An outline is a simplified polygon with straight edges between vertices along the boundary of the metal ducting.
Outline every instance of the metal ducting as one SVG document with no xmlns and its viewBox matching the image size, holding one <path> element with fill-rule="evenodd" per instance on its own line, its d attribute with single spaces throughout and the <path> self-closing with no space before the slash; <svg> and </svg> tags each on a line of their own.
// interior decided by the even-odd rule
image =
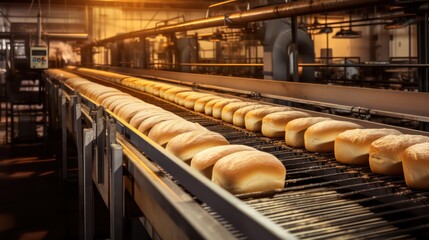
<svg viewBox="0 0 429 240">
<path fill-rule="evenodd" d="M 368 5 L 380 4 L 385 1 L 371 0 L 304 0 L 269 6 L 225 15 L 185 22 L 178 24 L 171 25 L 136 31 L 122 34 L 96 42 L 99 45 L 109 42 L 130 38 L 146 36 L 153 36 L 159 34 L 173 33 L 219 26 L 232 26 L 251 22 L 268 20 L 289 17 L 304 15 L 323 12 L 333 11 Z"/>
<path fill-rule="evenodd" d="M 290 48 L 292 44 L 292 31 L 290 22 L 285 20 L 273 20 L 267 22 L 264 44 L 264 79 L 286 80 L 288 81 L 292 80 L 292 69 L 290 57 Z M 304 63 L 310 63 L 314 62 L 315 55 L 314 50 L 314 45 L 309 35 L 303 29 L 297 29 L 298 61 Z M 307 67 L 303 69 L 301 76 L 301 81 L 310 82 L 314 82 L 314 68 L 311 67 Z"/>
</svg>

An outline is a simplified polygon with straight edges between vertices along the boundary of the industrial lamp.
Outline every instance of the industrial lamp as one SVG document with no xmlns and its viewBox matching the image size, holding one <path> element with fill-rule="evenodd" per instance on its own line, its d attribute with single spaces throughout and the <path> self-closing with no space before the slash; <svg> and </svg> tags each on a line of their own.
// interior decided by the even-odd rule
<svg viewBox="0 0 429 240">
<path fill-rule="evenodd" d="M 390 23 L 386 24 L 384 28 L 387 29 L 397 29 L 402 28 L 415 23 L 415 18 L 409 17 L 396 17 L 398 18 L 394 18 Z"/>
<path fill-rule="evenodd" d="M 346 39 L 360 38 L 361 36 L 360 32 L 354 31 L 352 29 L 352 18 L 350 13 L 349 20 L 349 29 L 343 29 L 341 28 L 333 37 L 333 38 Z"/>
<path fill-rule="evenodd" d="M 328 34 L 333 32 L 333 30 L 331 26 L 330 28 L 327 24 L 327 15 L 325 15 L 325 22 L 324 27 L 320 28 L 320 30 L 315 34 Z"/>
</svg>

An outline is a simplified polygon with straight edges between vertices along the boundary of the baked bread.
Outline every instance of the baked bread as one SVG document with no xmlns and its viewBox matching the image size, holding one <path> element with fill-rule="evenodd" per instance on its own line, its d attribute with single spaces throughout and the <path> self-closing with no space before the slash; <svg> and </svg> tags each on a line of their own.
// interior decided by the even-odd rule
<svg viewBox="0 0 429 240">
<path fill-rule="evenodd" d="M 382 137 L 375 141 L 370 145 L 369 156 L 369 164 L 372 172 L 379 174 L 388 175 L 399 175 L 403 174 L 402 159 L 402 155 L 405 150 L 409 147 L 416 144 L 420 143 L 429 142 L 429 137 L 420 135 L 411 135 L 406 134 L 402 135 L 390 135 Z"/>
<path fill-rule="evenodd" d="M 191 91 L 186 91 L 188 92 L 181 92 L 176 94 L 174 100 L 175 103 L 182 106 L 184 105 L 185 98 L 192 95 L 199 94 L 199 93 Z"/>
<path fill-rule="evenodd" d="M 221 98 L 217 98 L 209 101 L 204 105 L 204 113 L 209 116 L 212 116 L 212 109 L 215 104 L 219 102 L 227 99 L 228 98 L 219 97 Z"/>
<path fill-rule="evenodd" d="M 391 135 L 398 135 L 402 133 L 394 129 L 351 129 L 353 130 L 348 130 L 338 135 L 336 139 L 335 138 L 334 151 L 336 160 L 342 163 L 349 164 L 368 164 L 369 158 L 369 149 L 372 142 L 384 136 Z"/>
<path fill-rule="evenodd" d="M 410 187 L 420 189 L 429 189 L 429 142 L 425 142 L 427 143 L 422 143 L 410 146 L 406 149 L 402 155 L 402 162 L 405 180 L 406 184 Z"/>
<path fill-rule="evenodd" d="M 219 185 L 228 191 L 234 194 L 239 194 L 280 189 L 284 187 L 286 175 L 286 169 L 280 160 L 278 160 L 274 155 L 259 151 L 240 151 L 226 156 L 217 161 L 213 167 L 212 180 L 215 184 Z"/>
<path fill-rule="evenodd" d="M 163 95 L 165 99 L 171 102 L 175 102 L 174 101 L 176 94 L 183 92 L 191 92 L 192 90 L 188 88 L 179 87 L 176 87 L 169 89 L 165 91 Z"/>
<path fill-rule="evenodd" d="M 362 126 L 351 122 L 346 121 L 330 120 L 326 120 L 328 121 L 323 121 L 315 124 L 309 127 L 305 132 L 304 137 L 304 141 L 305 147 L 308 151 L 315 152 L 334 152 L 334 143 L 337 136 L 341 133 L 347 130 L 359 128 L 362 128 Z"/>
<path fill-rule="evenodd" d="M 308 127 L 309 127 L 319 122 L 320 122 L 328 120 L 332 120 L 332 119 L 324 117 L 307 117 L 305 118 L 300 118 L 292 120 L 286 125 L 285 130 L 285 138 L 286 144 L 292 147 L 297 147 L 301 148 L 305 147 L 304 140 L 304 134 Z"/>
<path fill-rule="evenodd" d="M 148 137 L 161 146 L 165 146 L 171 139 L 180 134 L 187 132 L 199 130 L 199 131 L 208 130 L 198 124 L 187 121 L 183 119 L 175 119 L 173 120 L 169 120 L 161 122 L 152 127 L 148 134 Z"/>
<path fill-rule="evenodd" d="M 183 104 L 186 108 L 190 109 L 194 109 L 195 102 L 199 99 L 205 97 L 209 96 L 213 96 L 213 95 L 205 93 L 197 93 L 190 95 L 185 98 L 184 100 L 184 104 Z"/>
<path fill-rule="evenodd" d="M 226 145 L 230 143 L 220 134 L 215 132 L 205 130 L 198 130 L 180 134 L 176 136 L 169 141 L 166 146 L 166 150 L 173 154 L 184 161 L 188 161 L 192 159 L 194 155 L 203 150 L 209 148 L 222 145 Z"/>
<path fill-rule="evenodd" d="M 117 110 L 116 114 L 120 117 L 124 119 L 129 116 L 129 118 L 127 122 L 129 122 L 129 121 L 133 115 L 140 111 L 149 110 L 147 109 L 157 108 L 157 107 L 151 104 L 146 103 L 142 101 L 140 102 L 136 102 L 130 103 L 124 106 Z"/>
<path fill-rule="evenodd" d="M 221 112 L 221 119 L 226 122 L 231 123 L 233 122 L 233 116 L 235 112 L 236 111 L 241 108 L 252 105 L 256 105 L 256 103 L 254 102 L 232 102 L 234 103 L 230 103 L 225 106 L 224 107 Z"/>
<path fill-rule="evenodd" d="M 254 105 L 251 105 L 241 108 L 234 112 L 233 117 L 233 125 L 240 127 L 245 127 L 245 116 L 249 111 L 262 108 L 267 108 L 271 106 L 269 105 L 258 104 Z"/>
<path fill-rule="evenodd" d="M 160 108 L 154 107 L 155 108 L 148 109 L 144 111 L 141 111 L 137 113 L 130 119 L 129 124 L 135 128 L 138 128 L 142 121 L 143 121 L 148 118 L 154 116 L 159 115 L 174 114 L 170 112 L 168 112 Z"/>
<path fill-rule="evenodd" d="M 195 101 L 194 107 L 194 111 L 202 113 L 206 112 L 205 111 L 205 105 L 210 101 L 216 99 L 220 99 L 221 97 L 215 95 L 211 95 L 211 96 L 202 97 Z"/>
<path fill-rule="evenodd" d="M 213 105 L 212 110 L 212 116 L 215 118 L 220 119 L 221 117 L 222 109 L 227 105 L 230 103 L 237 102 L 241 102 L 241 100 L 237 99 L 225 99 L 220 101 L 219 101 Z"/>
<path fill-rule="evenodd" d="M 212 147 L 204 150 L 198 153 L 192 158 L 191 163 L 191 167 L 195 169 L 204 175 L 211 180 L 212 174 L 212 170 L 215 163 L 220 159 L 235 152 L 257 150 L 253 148 L 245 145 L 238 145 L 232 144 L 234 145 L 227 145 Z"/>
<path fill-rule="evenodd" d="M 299 111 L 287 111 L 283 112 L 278 112 L 269 114 L 265 116 L 262 120 L 262 124 L 261 131 L 264 136 L 273 138 L 278 137 L 284 137 L 285 135 L 285 127 L 287 123 L 294 119 L 306 117 L 311 117 L 311 115 L 307 113 Z"/>
<path fill-rule="evenodd" d="M 172 114 L 157 114 L 159 115 L 154 115 L 147 118 L 143 120 L 142 121 L 138 127 L 138 131 L 139 131 L 147 136 L 152 127 L 159 123 L 169 120 L 170 120 L 180 119 L 180 117 L 176 115 Z"/>
<path fill-rule="evenodd" d="M 148 105 L 141 100 L 139 99 L 126 99 L 115 105 L 116 106 L 112 108 L 112 112 L 114 112 L 117 116 L 119 112 L 122 108 L 130 108 L 127 106 L 132 105 L 142 105 L 140 104 Z"/>
<path fill-rule="evenodd" d="M 291 108 L 287 107 L 271 107 L 267 108 L 262 108 L 249 111 L 245 116 L 245 128 L 250 131 L 257 132 L 261 131 L 262 123 L 262 119 L 267 115 L 271 113 L 279 112 L 284 111 L 288 111 L 292 110 Z"/>
</svg>

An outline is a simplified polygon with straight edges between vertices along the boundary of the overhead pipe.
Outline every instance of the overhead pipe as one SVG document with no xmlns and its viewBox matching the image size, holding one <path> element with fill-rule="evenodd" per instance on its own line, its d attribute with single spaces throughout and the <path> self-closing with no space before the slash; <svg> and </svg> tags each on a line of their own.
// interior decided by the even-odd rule
<svg viewBox="0 0 429 240">
<path fill-rule="evenodd" d="M 385 0 L 381 1 L 377 0 L 302 0 L 300 1 L 294 1 L 277 5 L 258 8 L 220 16 L 195 20 L 187 22 L 156 28 L 135 31 L 114 36 L 91 44 L 92 45 L 100 45 L 111 42 L 130 38 L 150 36 L 161 34 L 186 31 L 221 26 L 231 26 L 243 24 L 250 22 L 261 21 L 273 19 L 297 16 L 318 13 L 348 9 L 365 5 L 378 4 L 392 0 Z"/>
<path fill-rule="evenodd" d="M 41 10 L 39 9 L 37 17 L 37 33 L 36 46 L 41 46 L 42 30 L 41 12 Z"/>
</svg>

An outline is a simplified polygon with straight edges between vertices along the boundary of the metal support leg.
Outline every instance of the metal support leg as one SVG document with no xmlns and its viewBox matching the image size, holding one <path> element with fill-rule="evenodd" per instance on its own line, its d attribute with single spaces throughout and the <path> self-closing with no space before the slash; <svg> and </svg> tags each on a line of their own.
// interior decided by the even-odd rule
<svg viewBox="0 0 429 240">
<path fill-rule="evenodd" d="M 66 98 L 60 91 L 61 100 L 59 103 L 60 114 L 61 120 L 61 140 L 62 148 L 61 165 L 60 178 L 62 181 L 66 181 L 68 177 L 68 164 L 67 151 L 68 153 L 67 144 L 67 125 L 66 110 L 67 112 L 66 105 Z"/>
<path fill-rule="evenodd" d="M 124 197 L 123 188 L 123 181 L 122 152 L 122 147 L 117 144 L 111 144 L 111 151 L 110 174 L 111 178 L 110 191 L 110 204 L 109 208 L 110 212 L 110 239 L 114 240 L 123 238 L 123 195 Z"/>
<path fill-rule="evenodd" d="M 83 129 L 83 156 L 81 166 L 83 166 L 83 169 L 79 168 L 79 174 L 82 178 L 83 186 L 83 199 L 79 200 L 83 203 L 83 215 L 84 235 L 84 239 L 93 239 L 94 233 L 94 211 L 92 174 L 93 153 L 94 129 Z M 81 191 L 81 188 L 78 189 Z"/>
</svg>

